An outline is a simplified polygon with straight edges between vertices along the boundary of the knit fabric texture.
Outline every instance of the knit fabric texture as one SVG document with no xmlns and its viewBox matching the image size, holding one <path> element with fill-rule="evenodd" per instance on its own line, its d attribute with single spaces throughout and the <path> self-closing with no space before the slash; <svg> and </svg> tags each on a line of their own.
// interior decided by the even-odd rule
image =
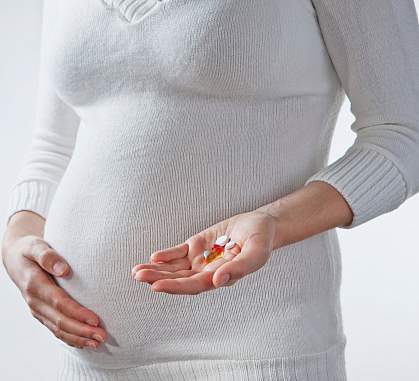
<svg viewBox="0 0 419 381">
<path fill-rule="evenodd" d="M 62 360 L 57 380 L 221 380 L 346 381 L 344 348 L 346 343 L 340 305 L 341 253 L 335 228 L 273 251 L 265 266 L 230 286 L 195 295 L 180 295 L 152 292 L 148 285 L 130 278 L 133 265 L 148 262 L 151 252 L 179 244 L 191 236 L 224 219 L 274 201 L 312 181 L 326 181 L 342 194 L 355 215 L 351 224 L 340 228 L 351 229 L 397 208 L 419 190 L 419 27 L 413 0 L 147 0 L 45 0 L 38 102 L 32 142 L 10 195 L 7 219 L 20 210 L 30 210 L 46 218 L 44 238 L 68 261 L 73 271 L 71 278 L 56 280 L 75 300 L 97 313 L 110 338 L 96 350 L 73 348 L 57 340 Z M 346 93 L 356 120 L 350 127 L 357 137 L 340 159 L 328 164 L 331 138 Z"/>
</svg>

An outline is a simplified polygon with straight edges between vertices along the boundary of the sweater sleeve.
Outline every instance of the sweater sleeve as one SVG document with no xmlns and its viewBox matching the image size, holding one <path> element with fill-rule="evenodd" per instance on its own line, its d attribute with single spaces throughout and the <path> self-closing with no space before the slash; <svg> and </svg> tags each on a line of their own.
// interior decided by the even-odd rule
<svg viewBox="0 0 419 381">
<path fill-rule="evenodd" d="M 356 133 L 355 141 L 340 158 L 312 175 L 304 184 L 317 180 L 329 183 L 342 195 L 352 210 L 354 216 L 351 224 L 338 227 L 350 229 L 374 218 L 397 208 L 407 199 L 419 191 L 419 30 L 417 14 L 413 0 L 312 0 L 324 41 L 333 64 L 351 104 L 351 110 L 356 119 L 350 128 Z"/>
<path fill-rule="evenodd" d="M 54 18 L 53 1 L 44 1 L 40 67 L 38 79 L 36 114 L 29 148 L 25 155 L 16 179 L 9 192 L 6 225 L 10 222 L 12 215 L 21 210 L 33 211 L 46 219 L 48 214 L 49 207 L 58 184 L 68 164 L 72 154 L 79 123 L 79 118 L 71 107 L 62 101 L 57 94 L 51 81 L 48 68 L 48 56 L 51 52 L 51 46 L 49 40 L 53 35 L 51 29 Z"/>
</svg>

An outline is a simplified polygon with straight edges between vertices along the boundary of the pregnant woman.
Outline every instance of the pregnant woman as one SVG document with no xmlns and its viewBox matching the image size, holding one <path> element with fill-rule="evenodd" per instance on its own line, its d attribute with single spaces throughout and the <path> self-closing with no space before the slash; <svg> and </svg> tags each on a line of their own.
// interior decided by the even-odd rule
<svg viewBox="0 0 419 381">
<path fill-rule="evenodd" d="M 344 348 L 346 343 L 340 307 L 341 257 L 336 228 L 351 229 L 397 208 L 419 190 L 419 29 L 413 0 L 161 0 L 79 0 L 69 1 L 45 0 L 44 5 L 42 52 L 37 116 L 32 145 L 11 194 L 2 256 L 8 272 L 23 294 L 32 314 L 57 336 L 61 355 L 58 380 L 251 380 L 346 381 Z M 336 162 L 327 163 L 332 134 L 346 92 L 351 102 L 356 140 Z M 225 254 L 212 262 L 203 254 L 218 242 Z"/>
</svg>

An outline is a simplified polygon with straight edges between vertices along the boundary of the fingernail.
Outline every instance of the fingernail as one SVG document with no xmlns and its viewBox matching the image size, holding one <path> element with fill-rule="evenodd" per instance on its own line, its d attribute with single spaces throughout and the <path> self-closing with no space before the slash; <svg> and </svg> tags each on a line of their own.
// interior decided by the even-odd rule
<svg viewBox="0 0 419 381">
<path fill-rule="evenodd" d="M 87 341 L 86 343 L 86 347 L 87 346 L 91 348 L 95 349 L 97 348 L 97 344 L 91 341 Z"/>
<path fill-rule="evenodd" d="M 86 321 L 89 325 L 96 326 L 99 324 L 95 321 L 91 319 L 87 319 Z"/>
<path fill-rule="evenodd" d="M 226 284 L 230 279 L 230 274 L 225 274 L 221 277 L 221 281 L 220 286 L 222 286 Z"/>
<path fill-rule="evenodd" d="M 96 334 L 93 334 L 93 338 L 98 341 L 103 343 L 105 341 L 104 338 L 103 339 L 100 335 Z"/>
<path fill-rule="evenodd" d="M 62 275 L 65 271 L 67 267 L 67 265 L 65 263 L 61 262 L 56 262 L 53 266 L 53 270 L 56 275 Z"/>
</svg>

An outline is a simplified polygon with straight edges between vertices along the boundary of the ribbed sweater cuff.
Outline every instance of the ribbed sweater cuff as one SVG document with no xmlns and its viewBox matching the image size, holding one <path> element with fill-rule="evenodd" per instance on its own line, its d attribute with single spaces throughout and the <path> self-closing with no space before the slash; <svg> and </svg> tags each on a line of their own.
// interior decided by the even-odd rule
<svg viewBox="0 0 419 381">
<path fill-rule="evenodd" d="M 17 184 L 11 189 L 6 216 L 6 226 L 9 222 L 11 217 L 17 212 L 22 210 L 26 210 L 34 212 L 46 219 L 47 217 L 50 205 L 57 186 L 57 184 L 51 182 L 39 180 L 28 180 Z"/>
<path fill-rule="evenodd" d="M 316 180 L 326 182 L 334 187 L 344 198 L 352 210 L 354 216 L 352 222 L 348 225 L 337 226 L 346 229 L 351 229 L 382 214 L 390 212 L 400 206 L 407 196 L 407 189 L 405 181 L 401 173 L 394 163 L 394 162 L 379 152 L 367 147 L 356 146 L 348 149 L 344 155 L 337 160 L 322 169 L 306 180 L 305 185 Z"/>
</svg>

